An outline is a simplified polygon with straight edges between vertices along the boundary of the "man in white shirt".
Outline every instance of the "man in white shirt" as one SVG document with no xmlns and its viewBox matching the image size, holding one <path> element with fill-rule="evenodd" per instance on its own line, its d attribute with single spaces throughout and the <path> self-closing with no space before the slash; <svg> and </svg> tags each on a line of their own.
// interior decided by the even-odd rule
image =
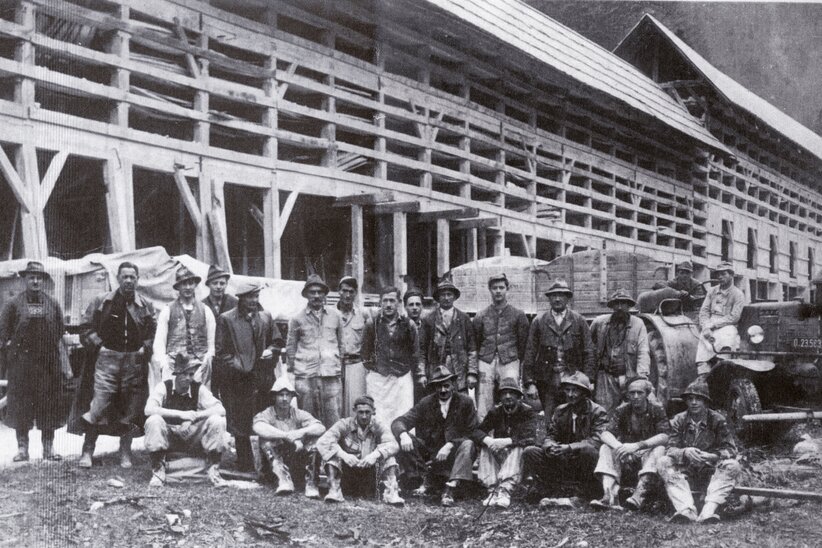
<svg viewBox="0 0 822 548">
<path fill-rule="evenodd" d="M 708 290 L 699 312 L 699 320 L 701 329 L 696 358 L 697 372 L 700 378 L 705 378 L 710 373 L 716 356 L 716 352 L 726 348 L 737 350 L 740 344 L 739 334 L 736 326 L 741 315 L 745 300 L 743 292 L 734 285 L 734 272 L 731 263 L 724 262 L 717 265 L 715 271 L 719 279 L 719 286 L 713 286 Z"/>
</svg>

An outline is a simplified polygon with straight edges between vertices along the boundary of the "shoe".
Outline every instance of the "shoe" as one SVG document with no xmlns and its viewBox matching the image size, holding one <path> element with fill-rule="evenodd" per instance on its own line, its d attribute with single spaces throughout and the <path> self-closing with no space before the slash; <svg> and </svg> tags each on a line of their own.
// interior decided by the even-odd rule
<svg viewBox="0 0 822 548">
<path fill-rule="evenodd" d="M 344 502 L 345 500 L 341 490 L 340 481 L 339 476 L 333 474 L 329 474 L 329 490 L 327 494 L 324 498 L 325 502 Z"/>
<path fill-rule="evenodd" d="M 225 487 L 229 484 L 225 481 L 220 474 L 219 465 L 213 464 L 208 468 L 207 472 L 207 476 L 212 485 L 213 486 L 218 488 Z"/>
<path fill-rule="evenodd" d="M 509 508 L 511 501 L 510 495 L 507 491 L 503 490 L 498 493 L 495 501 L 495 505 L 500 508 Z"/>
<path fill-rule="evenodd" d="M 124 469 L 129 469 L 133 467 L 131 451 L 120 451 L 120 467 Z"/>
<path fill-rule="evenodd" d="M 641 505 L 632 497 L 631 497 L 626 500 L 624 507 L 630 511 L 634 512 L 638 512 L 640 509 Z"/>
<path fill-rule="evenodd" d="M 700 523 L 704 523 L 711 524 L 718 523 L 721 521 L 719 516 L 713 512 L 712 514 L 705 516 L 700 515 L 696 521 Z"/>
<path fill-rule="evenodd" d="M 604 496 L 600 499 L 590 500 L 589 506 L 593 509 L 600 510 L 609 510 L 612 506 L 608 496 Z"/>
<path fill-rule="evenodd" d="M 494 506 L 496 503 L 497 499 L 497 495 L 495 491 L 490 492 L 487 497 L 483 500 L 482 505 L 486 507 Z"/>
<path fill-rule="evenodd" d="M 441 500 L 441 506 L 446 507 L 450 507 L 454 506 L 455 502 L 453 495 L 453 489 L 450 487 L 446 487 L 442 495 Z"/>
<path fill-rule="evenodd" d="M 317 500 L 321 498 L 319 490 L 316 484 L 312 482 L 313 483 L 306 483 L 305 489 L 304 493 L 307 498 Z"/>
<path fill-rule="evenodd" d="M 283 496 L 292 494 L 294 491 L 294 486 L 292 481 L 285 482 L 280 480 L 276 489 L 275 494 L 278 495 Z"/>
<path fill-rule="evenodd" d="M 83 468 L 88 468 L 86 469 L 92 468 L 93 464 L 92 459 L 92 453 L 84 450 L 81 455 L 78 461 L 78 467 Z"/>
<path fill-rule="evenodd" d="M 149 487 L 164 487 L 166 480 L 166 469 L 165 465 L 161 465 L 152 471 L 152 477 L 149 483 Z"/>
<path fill-rule="evenodd" d="M 383 501 L 390 505 L 399 506 L 403 506 L 405 502 L 403 498 L 400 497 L 399 492 L 399 485 L 396 476 L 397 474 L 389 472 L 384 482 L 385 488 L 383 495 Z"/>
<path fill-rule="evenodd" d="M 29 456 L 28 451 L 26 447 L 20 447 L 17 454 L 13 458 L 13 462 L 23 462 L 29 460 Z"/>
<path fill-rule="evenodd" d="M 49 445 L 44 445 L 43 450 L 43 460 L 56 461 L 62 461 L 62 456 L 54 452 L 53 446 Z"/>
<path fill-rule="evenodd" d="M 682 512 L 679 512 L 670 517 L 669 520 L 672 523 L 679 523 L 683 524 L 692 523 L 697 521 L 697 516 L 694 510 L 690 509 L 687 509 Z"/>
</svg>

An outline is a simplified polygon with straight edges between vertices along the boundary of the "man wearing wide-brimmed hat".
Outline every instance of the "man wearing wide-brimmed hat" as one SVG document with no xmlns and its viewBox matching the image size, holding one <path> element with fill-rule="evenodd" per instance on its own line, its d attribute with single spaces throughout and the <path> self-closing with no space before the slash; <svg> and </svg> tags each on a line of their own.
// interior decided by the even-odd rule
<svg viewBox="0 0 822 548">
<path fill-rule="evenodd" d="M 690 384 L 682 394 L 687 404 L 687 410 L 675 416 L 671 421 L 671 433 L 666 455 L 658 461 L 658 472 L 665 484 L 666 491 L 676 511 L 672 520 L 686 522 L 698 521 L 711 523 L 720 521 L 716 511 L 727 499 L 741 470 L 740 464 L 735 459 L 737 452 L 732 432 L 723 415 L 709 408 L 710 398 L 708 386 L 702 379 Z M 707 483 L 703 509 L 697 514 L 690 485 L 697 489 L 705 489 Z"/>
<path fill-rule="evenodd" d="M 295 376 L 295 388 L 297 392 L 300 407 L 320 419 L 325 427 L 329 427 L 338 421 L 341 415 L 342 395 L 342 387 L 341 376 L 344 363 L 343 338 L 343 323 L 337 309 L 325 307 L 325 299 L 330 289 L 320 276 L 313 274 L 308 276 L 301 295 L 308 300 L 307 307 L 290 319 L 286 346 L 288 371 Z"/>
<path fill-rule="evenodd" d="M 17 274 L 25 279 L 26 289 L 5 304 L 0 317 L 0 358 L 5 358 L 8 386 L 8 396 L 5 423 L 16 431 L 18 451 L 13 461 L 28 461 L 29 432 L 35 424 L 41 432 L 44 460 L 59 460 L 60 456 L 53 449 L 54 430 L 62 424 L 58 399 L 61 395 L 62 377 L 59 346 L 64 332 L 63 314 L 58 301 L 44 292 L 44 285 L 50 277 L 41 262 L 32 261 Z"/>
<path fill-rule="evenodd" d="M 420 361 L 417 379 L 423 385 L 436 367 L 443 366 L 452 371 L 456 377 L 456 390 L 465 391 L 477 387 L 478 377 L 477 351 L 473 325 L 466 313 L 456 308 L 453 303 L 460 297 L 460 291 L 449 278 L 444 278 L 437 286 L 432 297 L 438 302 L 437 308 L 422 319 L 419 331 Z"/>
<path fill-rule="evenodd" d="M 216 265 L 210 265 L 206 279 L 205 284 L 209 289 L 209 295 L 204 298 L 201 302 L 210 308 L 215 318 L 237 306 L 238 301 L 237 297 L 226 293 L 227 284 L 231 274 Z"/>
<path fill-rule="evenodd" d="M 200 364 L 188 358 L 185 354 L 179 353 L 175 357 L 171 379 L 160 382 L 152 390 L 144 411 L 146 417 L 144 446 L 151 456 L 152 474 L 149 486 L 163 486 L 165 482 L 166 454 L 170 449 L 182 451 L 194 450 L 205 453 L 208 462 L 207 475 L 212 485 L 219 487 L 227 485 L 220 475 L 220 463 L 225 446 L 224 441 L 226 428 L 225 409 L 219 400 L 215 398 L 208 388 L 193 379 Z"/>
<path fill-rule="evenodd" d="M 345 371 L 342 376 L 343 384 L 343 398 L 341 414 L 349 417 L 355 400 L 366 393 L 366 370 L 363 362 L 362 349 L 363 337 L 366 325 L 370 318 L 363 308 L 357 304 L 357 298 L 359 287 L 357 279 L 352 276 L 344 276 L 338 283 L 339 298 L 337 308 L 342 324 L 342 347 Z"/>
<path fill-rule="evenodd" d="M 480 430 L 473 400 L 469 396 L 456 391 L 456 376 L 445 366 L 439 365 L 432 371 L 429 384 L 434 392 L 424 398 L 405 414 L 394 420 L 391 426 L 392 432 L 401 446 L 397 458 L 407 482 L 423 480 L 423 486 L 417 490 L 417 494 L 428 494 L 445 480 L 441 501 L 442 506 L 454 505 L 454 492 L 461 482 L 472 480 L 472 464 L 478 447 L 484 436 Z M 416 430 L 414 435 L 409 433 L 412 429 Z"/>
<path fill-rule="evenodd" d="M 283 345 L 283 338 L 279 329 L 269 313 L 261 308 L 259 301 L 260 284 L 247 283 L 239 287 L 237 294 L 239 300 L 236 308 L 221 315 L 217 322 L 215 367 L 220 380 L 218 396 L 225 406 L 228 432 L 234 436 L 238 470 L 249 471 L 254 467 L 253 456 L 250 438 L 252 434 L 252 422 L 254 415 L 268 404 L 267 395 L 275 376 L 275 370 Z"/>
<path fill-rule="evenodd" d="M 554 281 L 545 294 L 549 299 L 550 309 L 540 314 L 531 324 L 523 365 L 524 386 L 529 393 L 538 392 L 546 418 L 550 416 L 556 404 L 562 401 L 562 395 L 559 387 L 562 375 L 580 371 L 590 377 L 594 375 L 594 352 L 588 324 L 582 316 L 569 308 L 568 304 L 574 293 L 564 280 Z"/>
<path fill-rule="evenodd" d="M 487 506 L 496 506 L 504 508 L 509 507 L 511 491 L 521 478 L 522 465 L 521 460 L 524 449 L 535 443 L 537 428 L 537 411 L 522 401 L 524 395 L 516 378 L 508 377 L 500 380 L 498 392 L 500 403 L 490 410 L 478 427 L 483 434 L 482 447 L 479 460 L 478 478 L 491 492 L 483 503 Z"/>
<path fill-rule="evenodd" d="M 590 327 L 595 351 L 595 364 L 596 374 L 594 378 L 595 387 L 594 400 L 609 411 L 615 408 L 620 402 L 626 379 L 639 377 L 648 378 L 650 374 L 650 354 L 646 327 L 641 319 L 631 315 L 630 310 L 637 303 L 624 289 L 617 289 L 606 304 L 614 311 L 610 314 L 602 315 L 595 318 Z"/>
<path fill-rule="evenodd" d="M 593 473 L 599 456 L 600 438 L 608 424 L 608 415 L 604 408 L 591 401 L 592 387 L 588 377 L 580 371 L 562 376 L 561 385 L 567 403 L 557 406 L 553 412 L 546 437 L 541 447 L 527 447 L 523 455 L 523 478 L 539 479 L 542 488 L 573 480 L 578 496 L 592 495 L 599 487 Z"/>
<path fill-rule="evenodd" d="M 707 293 L 699 312 L 700 336 L 696 357 L 697 373 L 702 377 L 706 377 L 710 372 L 715 361 L 716 353 L 725 349 L 733 351 L 739 349 L 740 339 L 736 324 L 739 320 L 745 303 L 744 293 L 734 285 L 734 273 L 733 266 L 726 261 L 718 264 L 714 270 L 719 279 L 719 284 L 710 288 Z"/>
<path fill-rule="evenodd" d="M 195 375 L 195 380 L 210 388 L 212 362 L 215 352 L 215 339 L 216 321 L 211 309 L 196 299 L 196 288 L 201 281 L 200 277 L 191 272 L 187 267 L 181 266 L 176 273 L 173 287 L 178 293 L 178 298 L 166 306 L 160 313 L 157 320 L 157 328 L 154 341 L 152 366 L 149 372 L 148 380 L 151 387 L 171 376 L 172 366 L 178 354 L 183 354 L 191 363 L 195 362 L 201 364 Z"/>
<path fill-rule="evenodd" d="M 692 261 L 685 260 L 676 265 L 675 274 L 675 278 L 669 281 L 667 286 L 680 291 L 680 297 L 683 307 L 683 311 L 690 312 L 695 310 L 695 303 L 704 298 L 706 293 L 704 288 L 700 282 L 692 277 L 693 269 Z"/>
</svg>

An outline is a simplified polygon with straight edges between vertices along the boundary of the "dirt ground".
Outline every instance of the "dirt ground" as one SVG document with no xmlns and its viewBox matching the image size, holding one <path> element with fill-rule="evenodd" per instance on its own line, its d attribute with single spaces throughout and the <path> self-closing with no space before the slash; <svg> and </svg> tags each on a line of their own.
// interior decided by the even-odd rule
<svg viewBox="0 0 822 548">
<path fill-rule="evenodd" d="M 588 509 L 542 509 L 517 498 L 509 510 L 491 509 L 484 513 L 480 499 L 461 499 L 455 508 L 442 509 L 435 499 L 406 497 L 405 508 L 394 508 L 369 500 L 352 500 L 336 505 L 306 499 L 301 495 L 275 497 L 271 486 L 245 490 L 232 487 L 216 490 L 206 483 L 185 483 L 152 490 L 147 485 L 150 476 L 147 455 L 138 451 L 134 469 L 120 470 L 115 454 L 97 460 L 92 470 L 79 469 L 74 457 L 60 463 L 34 462 L 0 468 L 0 547 L 57 546 L 123 547 L 222 546 L 483 546 L 604 547 L 624 545 L 658 547 L 822 546 L 822 503 L 781 500 L 710 526 L 669 524 L 664 516 L 612 512 L 599 514 Z M 822 472 L 787 473 L 777 465 L 788 462 L 790 447 L 798 438 L 796 429 L 778 445 L 744 450 L 743 461 L 749 469 L 744 484 L 822 492 Z M 180 521 L 170 525 L 166 514 L 180 515 Z M 122 479 L 123 488 L 107 484 L 112 478 Z M 94 502 L 109 503 L 91 512 Z"/>
</svg>

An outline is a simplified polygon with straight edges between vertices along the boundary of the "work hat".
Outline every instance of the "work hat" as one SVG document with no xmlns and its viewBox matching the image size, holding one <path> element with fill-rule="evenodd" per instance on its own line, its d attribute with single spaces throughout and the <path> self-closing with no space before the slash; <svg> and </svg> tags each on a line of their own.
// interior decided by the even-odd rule
<svg viewBox="0 0 822 548">
<path fill-rule="evenodd" d="M 515 392 L 521 396 L 525 396 L 519 385 L 516 379 L 511 377 L 507 377 L 502 379 L 499 383 L 498 390 L 499 395 L 504 391 L 511 391 Z"/>
<path fill-rule="evenodd" d="M 318 274 L 312 274 L 308 276 L 308 277 L 302 290 L 301 295 L 305 298 L 307 298 L 307 293 L 308 289 L 312 286 L 319 286 L 327 295 L 330 290 L 328 286 Z"/>
<path fill-rule="evenodd" d="M 356 278 L 352 276 L 345 276 L 339 280 L 338 289 L 341 289 L 343 284 L 346 284 L 352 287 L 356 290 L 358 290 L 358 282 Z"/>
<path fill-rule="evenodd" d="M 428 385 L 438 384 L 452 379 L 456 377 L 447 367 L 443 366 L 437 366 L 434 370 L 428 382 Z"/>
<path fill-rule="evenodd" d="M 617 289 L 612 295 L 607 304 L 608 307 L 612 308 L 618 303 L 623 302 L 627 302 L 632 307 L 636 305 L 636 301 L 623 289 Z"/>
<path fill-rule="evenodd" d="M 262 285 L 257 283 L 251 282 L 243 282 L 238 288 L 235 295 L 239 298 L 252 294 L 257 293 L 264 287 Z"/>
<path fill-rule="evenodd" d="M 182 266 L 176 271 L 175 282 L 173 287 L 176 291 L 182 283 L 189 280 L 194 280 L 197 285 L 203 280 L 192 272 L 185 266 Z"/>
<path fill-rule="evenodd" d="M 692 395 L 697 396 L 702 398 L 708 402 L 711 402 L 708 386 L 706 382 L 702 380 L 695 380 L 687 386 L 687 387 L 681 394 L 683 398 L 688 395 Z"/>
<path fill-rule="evenodd" d="M 556 280 L 549 288 L 545 293 L 546 296 L 550 296 L 554 294 L 566 294 L 569 298 L 573 297 L 573 292 L 570 288 L 567 282 L 563 280 Z"/>
<path fill-rule="evenodd" d="M 456 287 L 450 279 L 442 279 L 439 283 L 433 293 L 434 300 L 438 300 L 440 293 L 445 290 L 452 290 L 455 294 L 455 300 L 459 298 L 461 294 L 460 290 Z"/>
<path fill-rule="evenodd" d="M 625 384 L 625 391 L 627 392 L 630 386 L 635 383 L 641 383 L 641 387 L 646 393 L 650 395 L 654 388 L 652 383 L 644 377 L 634 377 L 627 380 Z"/>
<path fill-rule="evenodd" d="M 592 387 L 589 378 L 585 374 L 580 371 L 577 371 L 572 374 L 562 375 L 560 385 L 564 385 L 566 384 L 578 387 L 586 390 L 589 395 L 592 393 Z"/>
<path fill-rule="evenodd" d="M 177 375 L 185 372 L 189 370 L 199 368 L 201 364 L 200 360 L 194 358 L 190 358 L 186 355 L 182 353 L 177 353 L 174 360 L 172 375 Z"/>
<path fill-rule="evenodd" d="M 210 265 L 207 276 L 206 281 L 206 285 L 207 285 L 214 280 L 221 278 L 229 279 L 231 275 L 229 272 L 225 271 L 216 265 Z"/>
<path fill-rule="evenodd" d="M 416 288 L 409 288 L 405 293 L 403 297 L 403 304 L 406 304 L 409 298 L 416 296 L 420 297 L 422 301 L 424 298 L 422 291 Z"/>
<path fill-rule="evenodd" d="M 490 276 L 487 283 L 489 288 L 493 283 L 503 281 L 501 282 L 505 282 L 507 288 L 509 286 L 509 282 L 505 273 L 501 273 Z"/>
<path fill-rule="evenodd" d="M 352 408 L 355 409 L 360 405 L 369 405 L 374 411 L 375 405 L 374 399 L 370 396 L 366 395 L 362 395 L 355 399 Z"/>
<path fill-rule="evenodd" d="M 25 269 L 18 272 L 18 275 L 23 276 L 30 274 L 39 274 L 45 277 L 50 279 L 51 277 L 45 270 L 44 266 L 41 262 L 35 261 L 29 261 Z"/>
<path fill-rule="evenodd" d="M 270 390 L 271 393 L 278 393 L 284 391 L 290 392 L 291 394 L 296 395 L 296 391 L 293 385 L 286 374 L 276 380 Z"/>
<path fill-rule="evenodd" d="M 718 272 L 729 271 L 732 275 L 735 273 L 732 264 L 729 262 L 721 262 L 714 268 L 715 272 L 720 273 Z"/>
<path fill-rule="evenodd" d="M 684 271 L 693 272 L 693 266 L 691 262 L 692 261 L 686 260 L 681 262 L 676 265 L 676 271 Z"/>
</svg>

